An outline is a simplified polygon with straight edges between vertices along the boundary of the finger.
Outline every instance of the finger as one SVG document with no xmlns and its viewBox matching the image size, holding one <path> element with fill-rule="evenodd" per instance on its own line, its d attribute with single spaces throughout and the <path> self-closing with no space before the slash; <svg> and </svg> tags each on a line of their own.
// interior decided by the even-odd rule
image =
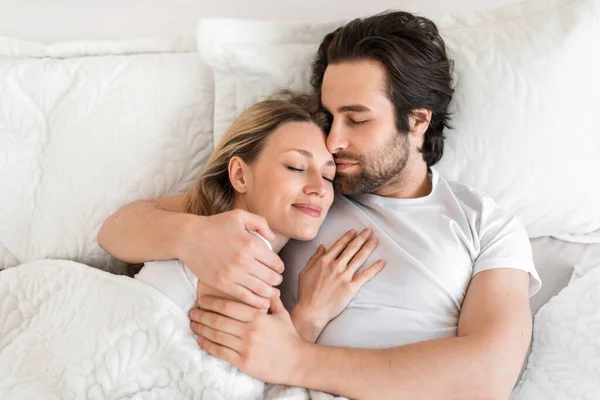
<svg viewBox="0 0 600 400">
<path fill-rule="evenodd" d="M 243 279 L 243 283 L 246 288 L 250 290 L 254 293 L 264 298 L 270 298 L 281 295 L 279 289 L 273 287 L 267 284 L 261 280 L 251 275 L 246 275 Z"/>
<path fill-rule="evenodd" d="M 361 247 L 359 252 L 354 256 L 348 265 L 347 272 L 353 276 L 359 268 L 363 265 L 376 247 L 378 242 L 376 238 L 372 237 Z"/>
<path fill-rule="evenodd" d="M 242 222 L 246 230 L 253 230 L 258 232 L 262 236 L 268 240 L 275 240 L 275 235 L 269 227 L 267 222 L 265 218 L 245 211 L 240 211 L 240 217 Z"/>
<path fill-rule="evenodd" d="M 360 250 L 363 246 L 369 239 L 372 235 L 372 230 L 368 228 L 360 233 L 356 238 L 351 241 L 338 258 L 338 261 L 343 265 L 348 265 L 350 261 Z"/>
<path fill-rule="evenodd" d="M 257 249 L 256 253 L 254 257 L 257 261 L 266 266 L 275 272 L 279 274 L 283 273 L 284 269 L 284 263 L 276 253 L 270 250 L 263 244 L 261 248 Z"/>
<path fill-rule="evenodd" d="M 322 244 L 320 244 L 316 251 L 313 255 L 309 260 L 309 264 L 310 263 L 314 261 L 320 257 L 321 255 L 325 253 L 325 246 Z"/>
<path fill-rule="evenodd" d="M 355 276 L 352 282 L 357 286 L 356 288 L 357 290 L 361 287 L 380 272 L 383 268 L 385 266 L 385 262 L 382 260 L 378 260 L 366 269 L 355 275 Z"/>
<path fill-rule="evenodd" d="M 270 299 L 259 296 L 250 290 L 238 284 L 228 285 L 226 293 L 234 297 L 249 306 L 258 309 L 268 309 L 270 303 Z"/>
<path fill-rule="evenodd" d="M 356 236 L 356 230 L 351 230 L 347 232 L 335 242 L 325 254 L 325 256 L 331 260 L 335 260 L 342 252 L 346 247 Z"/>
<path fill-rule="evenodd" d="M 325 246 L 321 243 L 315 252 L 308 261 L 306 265 L 303 269 L 304 270 L 309 270 L 314 264 L 317 259 L 325 253 Z"/>
<path fill-rule="evenodd" d="M 270 310 L 272 314 L 277 315 L 283 315 L 287 314 L 287 311 L 284 306 L 280 298 L 276 297 L 271 299 L 271 303 Z"/>
<path fill-rule="evenodd" d="M 208 339 L 202 337 L 198 337 L 198 343 L 202 349 L 211 355 L 227 362 L 235 367 L 239 368 L 241 362 L 241 358 L 240 354 L 233 350 L 229 348 L 215 343 Z"/>
<path fill-rule="evenodd" d="M 197 330 L 194 330 L 199 336 L 208 339 L 212 342 L 239 352 L 242 350 L 242 342 L 239 336 L 236 336 L 226 332 L 217 330 L 202 324 L 198 324 Z"/>
<path fill-rule="evenodd" d="M 218 314 L 196 309 L 190 311 L 189 316 L 191 321 L 190 326 L 192 331 L 197 334 L 201 334 L 201 328 L 205 326 L 240 337 L 243 333 L 244 323 L 232 319 Z"/>
<path fill-rule="evenodd" d="M 269 286 L 276 286 L 282 283 L 283 278 L 281 274 L 274 271 L 274 270 L 258 261 L 256 261 L 247 267 L 250 275 L 260 280 Z"/>
<path fill-rule="evenodd" d="M 198 300 L 198 304 L 201 309 L 208 311 L 212 311 L 235 320 L 243 322 L 248 322 L 253 319 L 257 311 L 257 309 L 246 304 L 231 300 L 210 296 L 201 296 Z M 270 307 L 270 300 L 268 300 L 268 304 L 265 308 Z"/>
</svg>

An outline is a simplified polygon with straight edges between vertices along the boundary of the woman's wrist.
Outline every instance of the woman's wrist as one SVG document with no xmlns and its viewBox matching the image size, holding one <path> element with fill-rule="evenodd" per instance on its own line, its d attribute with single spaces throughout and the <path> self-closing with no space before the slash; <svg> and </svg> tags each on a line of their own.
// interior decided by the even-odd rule
<svg viewBox="0 0 600 400">
<path fill-rule="evenodd" d="M 297 304 L 292 310 L 290 314 L 293 323 L 296 330 L 302 339 L 311 343 L 315 343 L 324 328 L 329 321 L 316 313 L 309 311 L 311 310 L 307 307 Z"/>
</svg>

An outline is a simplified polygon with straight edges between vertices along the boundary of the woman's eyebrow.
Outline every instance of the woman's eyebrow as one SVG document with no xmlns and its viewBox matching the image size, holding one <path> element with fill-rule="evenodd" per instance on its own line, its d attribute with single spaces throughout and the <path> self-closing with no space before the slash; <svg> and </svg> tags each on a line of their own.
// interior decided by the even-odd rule
<svg viewBox="0 0 600 400">
<path fill-rule="evenodd" d="M 286 151 L 293 151 L 298 153 L 310 159 L 313 159 L 314 157 L 313 153 L 310 152 L 306 150 L 300 149 L 291 149 Z M 325 165 L 330 166 L 336 166 L 335 162 L 333 160 L 329 160 Z"/>
</svg>

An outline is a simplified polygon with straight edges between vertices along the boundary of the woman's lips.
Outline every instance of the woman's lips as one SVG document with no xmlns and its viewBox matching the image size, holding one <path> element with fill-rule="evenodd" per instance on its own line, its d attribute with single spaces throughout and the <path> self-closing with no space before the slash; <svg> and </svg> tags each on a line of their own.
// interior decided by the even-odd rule
<svg viewBox="0 0 600 400">
<path fill-rule="evenodd" d="M 297 203 L 291 205 L 297 209 L 297 210 L 306 214 L 312 217 L 316 217 L 317 218 L 321 216 L 322 208 L 319 206 L 311 204 L 305 203 Z"/>
</svg>

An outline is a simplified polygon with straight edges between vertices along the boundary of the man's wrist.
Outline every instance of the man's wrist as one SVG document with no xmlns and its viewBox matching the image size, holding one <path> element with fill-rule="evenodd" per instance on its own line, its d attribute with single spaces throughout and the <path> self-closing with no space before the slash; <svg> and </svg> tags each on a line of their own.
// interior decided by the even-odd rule
<svg viewBox="0 0 600 400">
<path fill-rule="evenodd" d="M 306 308 L 301 305 L 296 305 L 293 309 L 290 314 L 293 323 L 296 330 L 302 339 L 310 343 L 315 343 L 328 321 L 318 316 L 318 314 L 312 312 L 307 308 Z"/>
<path fill-rule="evenodd" d="M 197 235 L 197 232 L 192 230 L 197 229 L 198 220 L 197 220 L 198 216 L 187 213 L 174 213 L 171 217 L 170 231 L 165 239 L 169 252 L 174 259 L 181 259 L 185 258 L 185 253 L 186 249 L 185 244 L 190 235 Z"/>
<path fill-rule="evenodd" d="M 302 340 L 294 349 L 292 356 L 293 363 L 292 364 L 292 373 L 288 382 L 284 383 L 288 385 L 300 387 L 308 387 L 307 385 L 311 380 L 311 373 L 314 369 L 314 366 L 316 361 L 317 351 L 320 346 L 319 345 Z"/>
</svg>

